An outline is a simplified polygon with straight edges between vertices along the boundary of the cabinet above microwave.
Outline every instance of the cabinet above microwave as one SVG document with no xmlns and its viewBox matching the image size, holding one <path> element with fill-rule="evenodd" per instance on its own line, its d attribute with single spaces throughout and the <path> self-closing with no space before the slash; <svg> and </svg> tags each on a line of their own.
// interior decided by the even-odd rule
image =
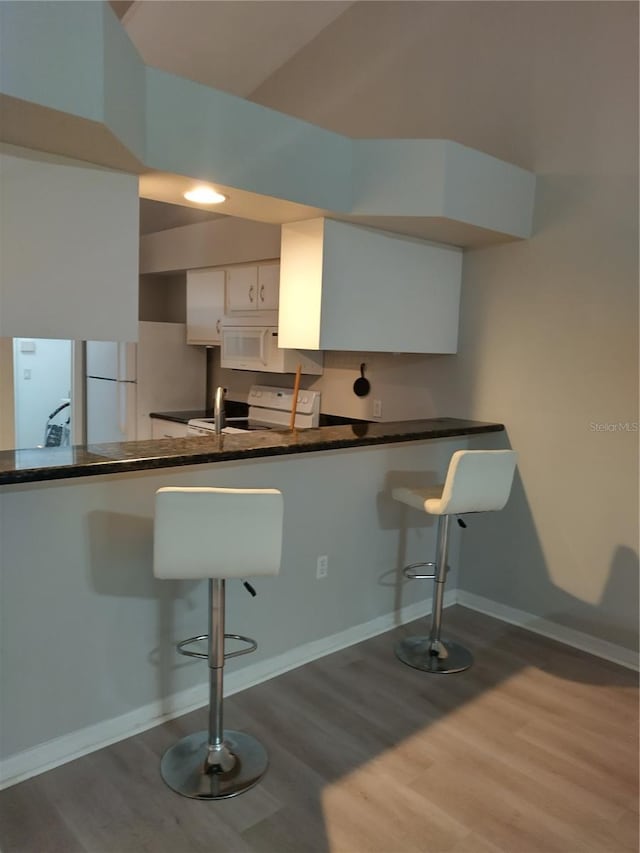
<svg viewBox="0 0 640 853">
<path fill-rule="evenodd" d="M 267 311 L 277 311 L 279 302 L 279 275 L 280 267 L 278 263 L 265 263 L 261 264 L 239 265 L 226 269 L 225 298 L 226 314 L 230 316 L 241 314 L 250 316 Z"/>
<path fill-rule="evenodd" d="M 206 268 L 187 271 L 186 280 L 187 343 L 213 346 L 222 344 L 222 327 L 232 323 L 245 326 L 276 326 L 278 321 L 279 273 L 280 268 L 278 260 L 224 267 Z"/>
</svg>

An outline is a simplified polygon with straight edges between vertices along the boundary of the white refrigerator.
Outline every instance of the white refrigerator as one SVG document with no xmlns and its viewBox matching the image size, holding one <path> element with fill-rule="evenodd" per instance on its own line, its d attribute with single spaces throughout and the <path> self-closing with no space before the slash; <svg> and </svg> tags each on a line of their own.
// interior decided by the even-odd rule
<svg viewBox="0 0 640 853">
<path fill-rule="evenodd" d="M 186 344 L 186 326 L 180 323 L 140 322 L 138 343 L 87 341 L 85 373 L 86 377 L 86 440 L 88 444 L 151 439 L 151 425 L 149 415 L 151 411 L 176 411 L 205 408 L 206 387 L 206 348 Z"/>
</svg>

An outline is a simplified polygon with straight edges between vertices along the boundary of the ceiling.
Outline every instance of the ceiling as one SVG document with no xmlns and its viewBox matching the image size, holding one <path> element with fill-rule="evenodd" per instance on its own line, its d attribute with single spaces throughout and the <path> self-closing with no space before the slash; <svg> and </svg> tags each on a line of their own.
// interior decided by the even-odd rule
<svg viewBox="0 0 640 853">
<path fill-rule="evenodd" d="M 172 204 L 140 197 L 140 234 L 144 235 L 213 219 L 220 218 L 220 214 L 205 210 Z"/>
<path fill-rule="evenodd" d="M 224 0 L 138 0 L 132 3 L 115 1 L 111 5 L 121 17 L 129 36 L 146 64 L 242 97 L 247 97 L 266 79 L 352 4 L 352 0 Z"/>
<path fill-rule="evenodd" d="M 489 0 L 361 0 L 352 3 L 339 0 L 138 0 L 132 3 L 112 2 L 144 62 L 354 138 L 426 138 L 452 140 L 541 174 L 569 161 L 576 172 L 592 159 L 593 148 L 631 144 L 637 135 L 637 111 L 612 135 L 611 122 L 620 122 L 612 95 L 611 118 L 607 114 L 607 98 L 599 98 L 604 106 L 598 116 L 573 98 L 577 81 L 596 92 L 610 85 L 610 79 L 638 80 L 637 4 L 624 2 L 493 2 Z M 627 154 L 611 150 L 612 161 Z"/>
<path fill-rule="evenodd" d="M 285 63 L 352 4 L 352 0 L 260 0 L 196 0 L 158 0 L 111 0 L 110 5 L 121 20 L 129 36 L 146 64 L 242 97 L 247 97 L 278 68 Z M 219 218 L 222 214 L 190 205 L 182 199 L 182 190 L 189 187 L 175 186 L 177 177 L 156 174 L 141 177 L 141 190 L 147 197 L 140 199 L 140 231 L 142 235 L 203 221 Z M 276 199 L 270 211 L 265 206 L 269 200 L 262 199 L 261 220 L 275 222 L 293 218 L 290 212 L 284 216 Z M 226 205 L 228 216 L 235 212 Z M 232 190 L 232 199 L 240 193 Z"/>
</svg>

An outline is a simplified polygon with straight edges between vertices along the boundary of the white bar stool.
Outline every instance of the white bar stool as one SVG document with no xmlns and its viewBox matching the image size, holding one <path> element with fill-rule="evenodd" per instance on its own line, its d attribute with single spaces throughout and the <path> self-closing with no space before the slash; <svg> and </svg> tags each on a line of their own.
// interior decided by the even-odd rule
<svg viewBox="0 0 640 853">
<path fill-rule="evenodd" d="M 397 657 L 409 666 L 431 673 L 456 673 L 467 669 L 474 663 L 471 653 L 461 645 L 441 638 L 441 624 L 449 542 L 449 522 L 452 515 L 501 510 L 507 502 L 511 489 L 518 453 L 508 450 L 491 451 L 485 450 L 460 450 L 452 455 L 444 484 L 427 488 L 396 487 L 392 491 L 393 498 L 409 506 L 438 517 L 436 562 L 413 563 L 403 569 L 405 576 L 410 579 L 434 579 L 434 588 L 431 629 L 428 637 L 408 637 L 398 643 L 395 650 Z M 432 567 L 433 573 L 423 574 L 414 571 L 422 567 Z"/>
<path fill-rule="evenodd" d="M 263 745 L 249 734 L 223 729 L 223 672 L 225 659 L 254 651 L 258 645 L 249 638 L 225 633 L 225 579 L 278 574 L 280 569 L 283 521 L 283 501 L 281 493 L 274 489 L 183 488 L 166 487 L 156 491 L 154 535 L 154 576 L 164 579 L 209 579 L 209 633 L 183 641 L 177 645 L 178 652 L 189 656 L 207 658 L 210 672 L 209 730 L 186 736 L 167 750 L 161 759 L 161 775 L 169 787 L 186 797 L 209 800 L 235 796 L 256 784 L 267 770 L 268 757 Z M 225 637 L 245 642 L 247 648 L 225 654 L 224 643 Z M 188 650 L 186 646 L 200 640 L 208 640 L 208 654 Z"/>
</svg>

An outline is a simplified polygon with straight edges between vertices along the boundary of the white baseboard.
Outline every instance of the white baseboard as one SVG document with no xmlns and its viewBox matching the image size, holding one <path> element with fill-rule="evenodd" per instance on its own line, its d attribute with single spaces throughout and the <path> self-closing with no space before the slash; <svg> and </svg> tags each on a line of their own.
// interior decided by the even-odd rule
<svg viewBox="0 0 640 853">
<path fill-rule="evenodd" d="M 10 786 L 189 712 L 205 706 L 208 700 L 208 685 L 204 683 L 119 716 L 54 739 L 14 755 L 0 763 L 0 790 Z M 340 632 L 300 646 L 272 658 L 249 665 L 225 676 L 225 696 L 234 694 L 327 655 L 388 631 L 431 612 L 431 600 L 416 603 Z M 638 669 L 638 656 L 630 650 L 480 596 L 460 590 L 450 590 L 445 593 L 444 605 L 459 604 L 632 669 Z"/>
<path fill-rule="evenodd" d="M 53 739 L 16 754 L 0 762 L 0 790 L 20 782 L 72 760 L 148 729 L 165 721 L 200 707 L 207 703 L 208 685 L 198 685 L 170 697 L 166 700 L 154 702 L 118 716 Z"/>
<path fill-rule="evenodd" d="M 638 654 L 631 650 L 529 613 L 462 590 L 457 590 L 457 602 L 461 605 L 538 634 L 631 669 L 638 670 Z"/>
<path fill-rule="evenodd" d="M 206 705 L 208 701 L 208 684 L 204 683 L 159 701 L 151 703 L 124 714 L 67 734 L 11 756 L 0 763 L 0 790 L 141 732 Z M 231 695 L 258 684 L 312 661 L 380 634 L 430 613 L 431 600 L 416 603 L 337 633 L 292 649 L 284 653 L 225 675 L 225 695 Z M 456 602 L 456 590 L 445 592 L 444 607 Z"/>
</svg>

